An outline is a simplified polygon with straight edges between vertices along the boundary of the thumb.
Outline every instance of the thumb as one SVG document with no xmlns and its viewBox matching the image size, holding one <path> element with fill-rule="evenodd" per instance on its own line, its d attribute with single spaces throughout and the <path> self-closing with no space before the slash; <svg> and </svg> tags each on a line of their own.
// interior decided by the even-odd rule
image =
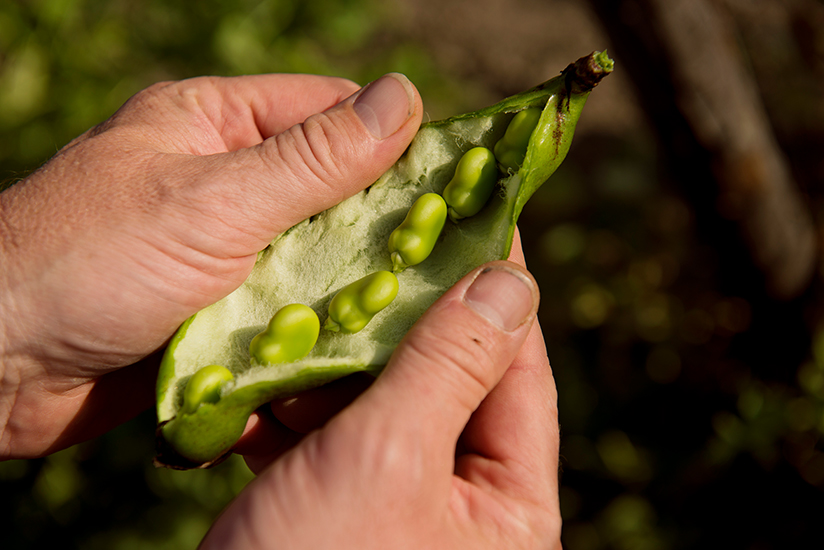
<svg viewBox="0 0 824 550">
<path fill-rule="evenodd" d="M 237 216 L 235 227 L 241 227 L 266 242 L 276 235 L 303 220 L 334 205 L 374 183 L 402 154 L 419 128 L 422 115 L 421 99 L 412 83 L 403 74 L 391 73 L 369 84 L 338 104 L 323 112 L 309 116 L 305 121 L 265 140 L 256 146 L 202 159 L 215 165 L 203 167 L 210 182 L 219 185 L 231 184 L 231 207 L 225 210 L 227 216 Z M 216 193 L 224 198 L 228 193 Z"/>
<path fill-rule="evenodd" d="M 510 262 L 498 261 L 480 267 L 463 278 L 429 308 L 396 349 L 387 367 L 371 388 L 341 414 L 362 417 L 354 421 L 357 426 L 374 425 L 376 419 L 392 424 L 385 432 L 413 439 L 416 446 L 423 445 L 430 448 L 419 449 L 425 456 L 439 457 L 438 464 L 448 464 L 455 451 L 455 444 L 473 412 L 499 381 L 516 356 L 525 340 L 536 317 L 539 299 L 538 287 L 531 275 L 523 267 Z"/>
</svg>

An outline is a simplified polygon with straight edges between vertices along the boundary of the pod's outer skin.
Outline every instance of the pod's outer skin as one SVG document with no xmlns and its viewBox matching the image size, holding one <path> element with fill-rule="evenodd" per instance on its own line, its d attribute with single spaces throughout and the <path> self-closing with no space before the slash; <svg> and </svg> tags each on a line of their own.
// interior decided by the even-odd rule
<svg viewBox="0 0 824 550">
<path fill-rule="evenodd" d="M 595 52 L 570 65 L 556 78 L 480 111 L 422 125 L 408 149 L 398 162 L 368 189 L 286 231 L 261 252 L 251 275 L 235 292 L 185 321 L 170 343 L 161 364 L 157 386 L 158 444 L 157 465 L 183 469 L 212 466 L 226 456 L 242 433 L 249 415 L 258 407 L 274 399 L 295 394 L 359 371 L 378 374 L 408 329 L 435 300 L 465 274 L 484 262 L 508 257 L 519 213 L 532 194 L 548 179 L 567 154 L 578 118 L 590 91 L 613 67 L 606 52 Z M 446 226 L 432 254 L 422 263 L 398 273 L 400 289 L 395 300 L 356 335 L 323 331 L 314 349 L 305 359 L 282 365 L 258 365 L 248 354 L 250 340 L 265 328 L 272 315 L 287 303 L 305 303 L 324 319 L 329 301 L 341 287 L 374 271 L 393 269 L 385 243 L 417 198 L 427 192 L 441 193 L 452 177 L 456 164 L 464 153 L 477 145 L 491 148 L 501 138 L 514 114 L 529 107 L 542 107 L 542 113 L 519 171 L 501 174 L 498 191 L 477 215 Z M 186 380 L 204 365 L 225 365 L 235 377 L 223 386 L 219 402 L 202 404 L 194 414 L 179 414 Z"/>
</svg>

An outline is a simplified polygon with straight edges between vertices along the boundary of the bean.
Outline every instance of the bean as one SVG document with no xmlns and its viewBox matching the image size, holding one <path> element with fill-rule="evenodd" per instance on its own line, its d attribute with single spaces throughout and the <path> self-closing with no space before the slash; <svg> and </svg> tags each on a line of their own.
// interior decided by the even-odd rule
<svg viewBox="0 0 824 550">
<path fill-rule="evenodd" d="M 500 164 L 506 169 L 517 170 L 523 162 L 531 135 L 536 127 L 541 115 L 541 108 L 529 108 L 517 113 L 508 126 L 503 137 L 494 147 L 494 154 Z"/>
<path fill-rule="evenodd" d="M 396 296 L 399 288 L 398 280 L 392 272 L 386 271 L 376 271 L 348 285 L 339 291 L 331 301 L 328 310 L 328 317 L 324 325 L 325 329 L 335 332 L 350 333 L 356 333 L 363 329 L 375 315 L 390 304 Z"/>
<path fill-rule="evenodd" d="M 484 147 L 475 147 L 466 152 L 457 163 L 455 174 L 444 190 L 443 195 L 448 207 L 448 213 L 451 220 L 456 221 L 477 214 L 488 201 L 497 183 L 498 171 L 495 157 L 491 151 Z"/>
<path fill-rule="evenodd" d="M 255 362 L 262 364 L 276 364 L 292 362 L 303 358 L 312 350 L 318 338 L 320 329 L 320 323 L 317 315 L 313 309 L 303 304 L 296 303 L 285 306 L 279 310 L 270 320 L 265 330 L 254 337 L 251 342 L 249 348 L 250 355 Z"/>
<path fill-rule="evenodd" d="M 416 265 L 424 261 L 431 253 L 442 231 L 447 215 L 447 207 L 443 198 L 435 193 L 426 193 L 417 199 L 408 212 L 404 220 L 390 235 L 388 242 L 388 247 L 393 265 L 393 271 L 397 273 L 410 266 Z"/>
<path fill-rule="evenodd" d="M 220 389 L 226 382 L 233 379 L 233 375 L 227 368 L 220 365 L 210 365 L 202 368 L 192 375 L 187 383 L 183 393 L 183 403 L 182 412 L 185 414 L 193 414 L 202 403 L 217 403 L 220 399 Z"/>
</svg>

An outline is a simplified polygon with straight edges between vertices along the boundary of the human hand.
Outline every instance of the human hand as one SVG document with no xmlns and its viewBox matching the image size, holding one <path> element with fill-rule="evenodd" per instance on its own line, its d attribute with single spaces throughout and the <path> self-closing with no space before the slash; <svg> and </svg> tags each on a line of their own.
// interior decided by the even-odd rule
<svg viewBox="0 0 824 550">
<path fill-rule="evenodd" d="M 281 405 L 275 405 L 275 418 L 264 414 L 237 449 L 259 475 L 223 513 L 204 540 L 201 549 L 327 548 L 346 549 L 459 548 L 559 548 L 561 524 L 558 497 L 558 467 L 559 439 L 556 392 L 541 333 L 534 321 L 538 303 L 537 285 L 527 271 L 511 262 L 494 262 L 471 272 L 436 302 L 405 337 L 380 377 L 362 394 L 320 428 L 305 436 L 299 432 L 312 426 Z M 345 394 L 364 389 L 356 380 L 339 388 Z M 311 408 L 305 404 L 295 406 L 305 412 Z"/>
<path fill-rule="evenodd" d="M 420 125 L 422 109 L 416 89 L 402 76 L 385 76 L 358 93 L 358 86 L 346 80 L 300 75 L 262 75 L 236 78 L 202 78 L 156 85 L 132 97 L 112 118 L 73 141 L 37 172 L 0 195 L 0 384 L 0 458 L 24 458 L 44 455 L 110 429 L 152 404 L 155 371 L 142 359 L 160 349 L 185 318 L 233 291 L 248 276 L 257 255 L 278 233 L 372 184 L 402 153 Z"/>
</svg>

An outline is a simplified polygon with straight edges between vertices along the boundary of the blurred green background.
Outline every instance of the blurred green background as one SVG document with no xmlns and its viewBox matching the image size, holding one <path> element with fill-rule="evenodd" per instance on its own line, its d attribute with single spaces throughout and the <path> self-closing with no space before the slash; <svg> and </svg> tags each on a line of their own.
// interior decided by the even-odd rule
<svg viewBox="0 0 824 550">
<path fill-rule="evenodd" d="M 565 546 L 572 550 L 717 547 L 762 549 L 814 546 L 824 512 L 824 339 L 818 335 L 821 289 L 818 273 L 798 299 L 771 301 L 752 291 L 753 281 L 737 283 L 716 241 L 699 230 L 698 208 L 672 180 L 662 146 L 618 54 L 615 74 L 599 85 L 586 107 L 568 159 L 526 208 L 520 224 L 528 263 L 542 288 L 541 321 L 559 389 L 562 430 L 561 496 Z M 614 45 L 590 5 L 570 0 L 422 0 L 415 2 L 367 0 L 200 0 L 196 2 L 161 0 L 0 0 L 0 182 L 6 186 L 23 178 L 74 137 L 111 115 L 131 95 L 154 82 L 206 74 L 231 75 L 266 72 L 299 72 L 345 76 L 363 84 L 389 71 L 405 72 L 420 89 L 429 119 L 476 109 L 549 78 L 582 55 Z M 252 477 L 241 460 L 232 459 L 209 471 L 177 472 L 153 468 L 155 415 L 150 410 L 111 433 L 43 459 L 0 463 L 0 547 L 12 549 L 59 547 L 85 549 L 194 548 L 216 515 Z M 718 2 L 733 21 L 775 131 L 814 218 L 819 218 L 824 167 L 817 144 L 824 143 L 824 37 L 788 17 L 784 26 L 771 14 L 803 9 L 822 15 L 817 1 Z"/>
</svg>

